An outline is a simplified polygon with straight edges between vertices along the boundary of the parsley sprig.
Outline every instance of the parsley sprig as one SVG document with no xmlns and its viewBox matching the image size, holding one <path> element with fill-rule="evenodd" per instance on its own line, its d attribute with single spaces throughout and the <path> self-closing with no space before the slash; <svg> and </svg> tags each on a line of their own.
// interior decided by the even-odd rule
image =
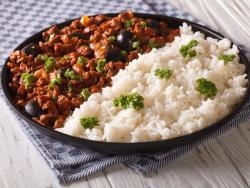
<svg viewBox="0 0 250 188">
<path fill-rule="evenodd" d="M 80 94 L 82 98 L 83 97 L 86 101 L 88 98 L 91 94 L 89 89 L 88 88 L 84 88 L 81 92 Z"/>
<path fill-rule="evenodd" d="M 172 76 L 173 72 L 172 70 L 168 69 L 156 69 L 155 74 L 157 76 L 161 79 L 166 79 L 167 80 Z"/>
<path fill-rule="evenodd" d="M 218 59 L 221 60 L 223 60 L 226 65 L 229 61 L 230 62 L 234 60 L 236 56 L 233 54 L 223 54 L 219 55 Z"/>
<path fill-rule="evenodd" d="M 50 81 L 50 86 L 49 84 L 50 88 L 54 88 L 57 84 L 59 87 L 62 83 L 62 77 L 61 79 L 60 75 L 57 75 L 55 78 Z"/>
<path fill-rule="evenodd" d="M 80 122 L 81 126 L 85 128 L 86 129 L 90 129 L 94 128 L 94 127 L 99 125 L 99 121 L 97 117 L 95 116 L 92 116 L 88 117 L 84 117 L 80 118 Z"/>
<path fill-rule="evenodd" d="M 188 44 L 184 45 L 183 44 L 179 50 L 180 54 L 185 58 L 191 58 L 196 56 L 196 51 L 192 49 L 194 47 L 198 45 L 198 41 L 196 40 L 191 40 Z"/>
<path fill-rule="evenodd" d="M 73 70 L 67 69 L 64 74 L 64 77 L 68 78 L 72 80 L 81 80 L 81 77 L 79 75 L 75 74 L 75 72 Z"/>
<path fill-rule="evenodd" d="M 107 60 L 105 59 L 99 59 L 98 61 L 97 59 L 96 65 L 97 63 L 96 68 L 96 69 L 98 72 L 102 72 L 103 71 L 105 64 L 106 66 Z"/>
<path fill-rule="evenodd" d="M 124 26 L 125 28 L 129 28 L 134 24 L 133 20 L 127 20 L 124 22 Z"/>
<path fill-rule="evenodd" d="M 50 72 L 54 69 L 55 65 L 55 59 L 52 57 L 48 57 L 45 61 L 44 68 L 46 72 Z"/>
<path fill-rule="evenodd" d="M 137 111 L 138 111 L 144 108 L 144 98 L 137 92 L 133 92 L 135 93 L 131 93 L 126 95 L 122 95 L 118 97 L 113 100 L 113 105 L 116 107 L 121 107 L 125 109 L 132 108 L 133 108 Z"/>
<path fill-rule="evenodd" d="M 208 98 L 212 98 L 213 97 L 217 94 L 217 90 L 216 85 L 212 82 L 204 78 L 199 78 L 201 79 L 196 80 L 197 85 L 196 90 L 201 94 Z"/>
<path fill-rule="evenodd" d="M 86 63 L 87 60 L 88 59 L 83 56 L 79 56 L 77 60 L 77 64 L 82 64 L 82 65 Z"/>
<path fill-rule="evenodd" d="M 35 80 L 35 79 L 34 75 L 26 72 L 24 73 L 22 73 L 21 78 L 24 84 L 26 89 L 32 88 L 31 87 L 31 82 L 32 84 Z"/>
<path fill-rule="evenodd" d="M 36 57 L 36 59 L 44 62 L 50 57 L 46 54 L 40 54 Z"/>
</svg>

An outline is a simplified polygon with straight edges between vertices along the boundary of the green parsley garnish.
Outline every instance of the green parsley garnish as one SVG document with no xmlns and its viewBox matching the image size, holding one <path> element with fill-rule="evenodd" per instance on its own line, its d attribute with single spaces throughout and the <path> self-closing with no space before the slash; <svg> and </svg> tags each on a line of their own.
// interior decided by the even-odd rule
<svg viewBox="0 0 250 188">
<path fill-rule="evenodd" d="M 55 59 L 52 57 L 48 57 L 45 61 L 45 63 L 44 68 L 46 72 L 48 72 L 52 71 L 55 65 Z"/>
<path fill-rule="evenodd" d="M 172 70 L 168 69 L 156 69 L 155 74 L 157 76 L 161 79 L 168 79 L 172 76 L 173 72 Z"/>
<path fill-rule="evenodd" d="M 113 42 L 117 39 L 116 38 L 114 35 L 110 35 L 112 36 L 109 36 L 108 40 L 111 42 Z"/>
<path fill-rule="evenodd" d="M 141 27 L 145 29 L 146 27 L 147 29 L 147 23 L 145 21 L 141 21 L 140 23 Z"/>
<path fill-rule="evenodd" d="M 222 55 L 219 55 L 218 59 L 221 60 L 223 60 L 225 64 L 226 64 L 231 61 L 233 61 L 236 56 L 233 54 L 227 54 L 229 55 L 225 54 L 220 54 Z"/>
<path fill-rule="evenodd" d="M 68 92 L 72 92 L 74 88 L 73 87 L 72 85 L 68 85 Z"/>
<path fill-rule="evenodd" d="M 70 60 L 71 58 L 69 56 L 65 55 L 62 57 L 62 60 Z"/>
<path fill-rule="evenodd" d="M 135 92 L 133 93 L 131 93 L 126 95 L 122 95 L 118 97 L 113 100 L 113 105 L 116 107 L 121 107 L 125 109 L 129 108 L 133 108 L 138 111 L 142 109 L 143 107 L 144 109 L 144 99 L 139 93 Z"/>
<path fill-rule="evenodd" d="M 45 63 L 44 66 L 45 71 L 48 72 L 52 71 L 55 65 L 55 60 L 53 57 L 49 57 L 47 54 L 39 54 L 36 58 L 39 60 L 43 61 Z"/>
<path fill-rule="evenodd" d="M 35 58 L 44 62 L 50 57 L 46 54 L 40 54 Z"/>
<path fill-rule="evenodd" d="M 93 116 L 89 116 L 91 117 L 86 117 L 80 118 L 80 122 L 81 126 L 85 128 L 86 129 L 90 129 L 94 128 L 94 127 L 99 125 L 99 121 L 97 117 Z"/>
<path fill-rule="evenodd" d="M 97 63 L 96 69 L 98 72 L 102 72 L 103 71 L 105 64 L 106 66 L 107 60 L 105 59 L 99 59 L 99 61 L 98 59 L 96 63 Z"/>
<path fill-rule="evenodd" d="M 140 42 L 139 41 L 135 41 L 132 43 L 132 47 L 135 49 L 141 48 L 140 47 Z"/>
<path fill-rule="evenodd" d="M 188 55 L 189 58 L 195 57 L 196 55 L 196 51 L 194 50 L 189 50 Z"/>
<path fill-rule="evenodd" d="M 50 88 L 54 88 L 57 84 L 58 86 L 61 85 L 62 81 L 62 77 L 61 79 L 60 75 L 57 75 L 55 78 L 50 81 L 50 86 L 49 84 Z"/>
<path fill-rule="evenodd" d="M 81 78 L 79 75 L 75 74 L 75 72 L 73 70 L 67 69 L 64 74 L 64 77 L 68 78 L 72 80 L 80 80 Z"/>
<path fill-rule="evenodd" d="M 26 72 L 27 73 L 22 73 L 21 78 L 24 84 L 26 89 L 32 88 L 31 87 L 31 83 L 35 81 L 35 79 L 34 75 L 30 74 Z"/>
<path fill-rule="evenodd" d="M 184 45 L 183 44 L 179 50 L 180 53 L 185 59 L 186 57 L 191 58 L 196 56 L 196 51 L 192 49 L 194 47 L 198 45 L 198 41 L 196 40 L 191 40 L 188 44 Z"/>
<path fill-rule="evenodd" d="M 49 37 L 49 41 L 51 41 L 55 36 L 54 32 L 53 35 L 52 33 Z"/>
<path fill-rule="evenodd" d="M 148 42 L 148 46 L 151 48 L 158 48 L 159 46 L 159 44 L 152 40 L 149 40 Z"/>
<path fill-rule="evenodd" d="M 123 50 L 120 51 L 121 55 L 126 56 L 127 55 L 127 51 Z"/>
<path fill-rule="evenodd" d="M 205 79 L 206 78 L 201 78 L 197 80 L 196 81 L 197 85 L 196 90 L 201 94 L 208 98 L 214 97 L 216 95 L 217 91 L 216 85 L 212 82 Z"/>
<path fill-rule="evenodd" d="M 83 56 L 79 56 L 77 60 L 77 64 L 85 64 L 87 60 L 88 59 Z"/>
<path fill-rule="evenodd" d="M 84 88 L 81 92 L 80 94 L 86 101 L 88 98 L 91 94 L 88 88 Z"/>
<path fill-rule="evenodd" d="M 132 26 L 133 25 L 133 21 L 131 20 L 126 20 L 124 24 L 125 28 L 128 28 Z"/>
</svg>

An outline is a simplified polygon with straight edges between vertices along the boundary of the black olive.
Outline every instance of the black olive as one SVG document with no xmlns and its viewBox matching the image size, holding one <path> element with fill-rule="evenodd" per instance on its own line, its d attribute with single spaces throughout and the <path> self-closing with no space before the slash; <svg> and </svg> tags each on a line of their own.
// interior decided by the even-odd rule
<svg viewBox="0 0 250 188">
<path fill-rule="evenodd" d="M 153 20 L 150 20 L 147 24 L 147 26 L 158 30 L 160 29 L 160 25 L 157 21 Z"/>
<path fill-rule="evenodd" d="M 160 25 L 157 21 L 153 20 L 152 20 L 148 22 L 147 25 L 149 27 L 153 28 L 155 32 L 156 35 L 159 35 L 161 33 L 160 29 Z"/>
<path fill-rule="evenodd" d="M 126 61 L 126 57 L 121 54 L 120 50 L 113 48 L 108 50 L 107 55 L 106 57 L 107 61 L 120 61 L 124 62 Z"/>
<path fill-rule="evenodd" d="M 43 112 L 39 105 L 36 101 L 31 101 L 27 103 L 26 104 L 24 108 L 25 112 L 32 117 L 38 117 L 43 114 Z"/>
<path fill-rule="evenodd" d="M 121 34 L 118 34 L 117 39 L 117 43 L 120 48 L 125 50 L 127 51 L 131 51 L 132 49 L 132 39 L 134 38 L 134 34 L 131 32 L 127 30 L 123 30 L 119 33 Z"/>
<path fill-rule="evenodd" d="M 78 32 L 73 32 L 75 33 L 70 34 L 71 39 L 73 37 L 78 37 L 78 39 L 88 40 L 88 36 L 82 33 Z"/>
<path fill-rule="evenodd" d="M 27 55 L 33 55 L 31 56 L 36 57 L 39 53 L 41 51 L 39 45 L 38 45 L 34 43 L 31 43 L 27 45 L 21 50 Z"/>
</svg>

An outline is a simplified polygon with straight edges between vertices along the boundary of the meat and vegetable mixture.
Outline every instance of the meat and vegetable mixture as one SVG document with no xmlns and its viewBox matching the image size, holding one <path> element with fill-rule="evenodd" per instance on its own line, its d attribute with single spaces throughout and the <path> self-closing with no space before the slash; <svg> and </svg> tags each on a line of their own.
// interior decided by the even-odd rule
<svg viewBox="0 0 250 188">
<path fill-rule="evenodd" d="M 175 36 L 179 34 L 179 29 L 169 29 L 166 22 L 160 22 L 150 19 L 145 19 L 134 16 L 132 12 L 128 11 L 120 14 L 115 17 L 109 17 L 101 15 L 91 17 L 87 16 L 83 16 L 79 19 L 72 21 L 70 25 L 61 28 L 54 26 L 42 33 L 42 39 L 38 44 L 32 43 L 27 45 L 21 50 L 14 51 L 10 56 L 10 60 L 7 65 L 11 72 L 11 79 L 9 86 L 13 92 L 16 103 L 37 122 L 45 126 L 49 126 L 55 128 L 60 128 L 63 124 L 66 117 L 70 115 L 75 108 L 80 106 L 92 93 L 100 92 L 103 87 L 111 85 L 111 77 L 117 74 L 119 70 L 124 68 L 130 61 L 137 58 L 139 53 L 146 53 L 155 48 L 163 47 L 167 42 L 172 42 Z"/>
</svg>

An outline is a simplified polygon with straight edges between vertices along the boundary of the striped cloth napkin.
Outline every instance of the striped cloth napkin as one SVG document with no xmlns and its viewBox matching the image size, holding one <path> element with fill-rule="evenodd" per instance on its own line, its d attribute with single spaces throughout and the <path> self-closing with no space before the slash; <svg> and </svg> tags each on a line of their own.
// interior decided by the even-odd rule
<svg viewBox="0 0 250 188">
<path fill-rule="evenodd" d="M 191 16 L 186 13 L 180 11 L 165 2 L 160 2 L 156 0 L 77 0 L 73 1 L 69 0 L 56 0 L 52 1 L 46 0 L 41 1 L 29 0 L 9 0 L 0 2 L 0 53 L 1 67 L 8 55 L 16 46 L 26 38 L 46 27 L 50 25 L 62 22 L 70 19 L 79 17 L 85 14 L 94 14 L 115 12 L 119 12 L 125 10 L 131 10 L 139 12 L 155 13 L 187 19 L 191 21 L 195 21 Z M 145 175 L 156 171 L 160 168 L 190 151 L 200 144 L 226 131 L 247 119 L 250 114 L 249 102 L 244 107 L 242 111 L 237 114 L 230 122 L 226 124 L 220 129 L 197 142 L 170 150 L 170 151 L 148 154 L 143 153 L 136 154 L 111 155 L 103 153 L 91 151 L 85 151 L 81 149 L 58 141 L 48 137 L 40 133 L 31 127 L 24 121 L 16 115 L 15 116 L 26 134 L 41 154 L 58 178 L 60 183 L 70 183 L 85 177 L 93 173 L 115 164 L 121 163 Z M 3 93 L 0 87 L 0 96 L 5 100 Z M 250 59 L 250 52 L 248 56 Z"/>
</svg>

